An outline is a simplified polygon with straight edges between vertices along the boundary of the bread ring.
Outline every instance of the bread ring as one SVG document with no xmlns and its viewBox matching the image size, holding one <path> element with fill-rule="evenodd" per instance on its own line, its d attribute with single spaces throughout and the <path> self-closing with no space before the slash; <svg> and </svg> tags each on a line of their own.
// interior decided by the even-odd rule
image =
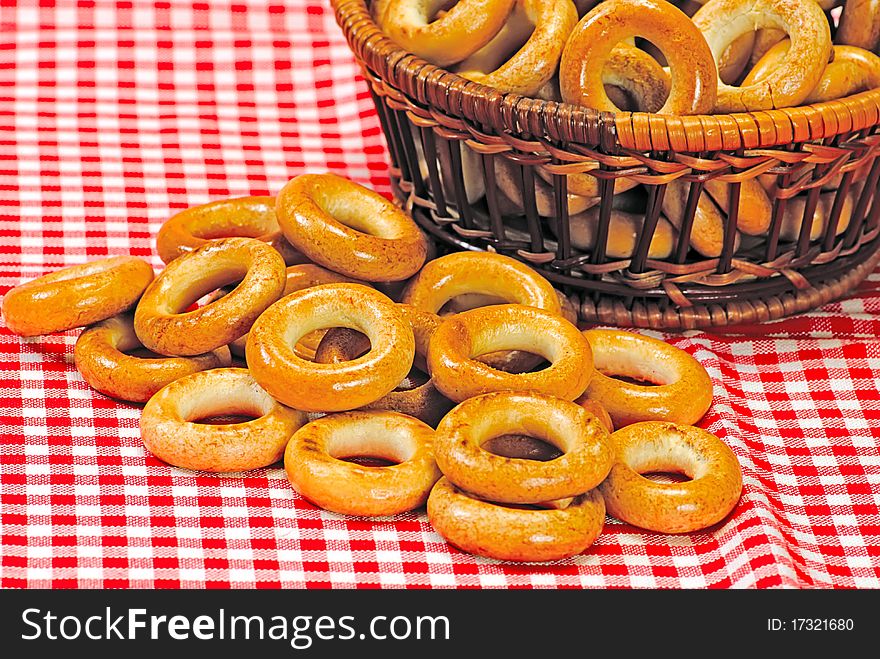
<svg viewBox="0 0 880 659">
<path fill-rule="evenodd" d="M 880 0 L 847 0 L 840 18 L 838 29 L 835 35 L 836 43 L 862 48 L 871 51 L 877 51 L 880 47 Z"/>
<path fill-rule="evenodd" d="M 807 197 L 799 195 L 787 200 L 779 234 L 780 238 L 785 241 L 794 241 L 798 240 L 803 223 Z M 820 193 L 810 228 L 810 240 L 815 241 L 820 239 L 825 233 L 837 192 Z M 855 203 L 853 191 L 844 200 L 837 223 L 835 235 L 839 235 L 848 229 Z"/>
<path fill-rule="evenodd" d="M 267 309 L 253 325 L 246 347 L 246 360 L 254 378 L 273 396 L 285 404 L 300 410 L 316 412 L 331 412 L 355 409 L 374 402 L 388 394 L 404 380 L 412 367 L 415 351 L 415 342 L 412 328 L 403 315 L 390 299 L 369 287 L 353 284 L 327 284 L 306 289 L 283 298 Z M 329 327 L 347 327 L 367 335 L 371 344 L 371 351 L 358 359 L 338 364 L 318 364 L 307 361 L 294 354 L 292 347 L 305 335 L 315 330 Z"/>
<path fill-rule="evenodd" d="M 228 348 L 224 346 L 208 353 L 191 357 L 178 357 L 151 359 L 129 355 L 125 353 L 143 346 L 134 332 L 132 317 L 128 314 L 123 314 L 94 324 L 81 333 L 74 347 L 74 357 L 76 368 L 91 387 L 110 397 L 132 402 L 145 402 L 164 386 L 186 375 L 200 371 L 231 366 L 231 356 Z"/>
<path fill-rule="evenodd" d="M 662 533 L 686 533 L 705 528 L 720 521 L 729 514 L 739 500 L 742 488 L 742 473 L 738 460 L 730 448 L 715 436 L 700 428 L 664 422 L 645 422 L 629 426 L 612 434 L 611 440 L 615 447 L 616 461 L 607 478 L 600 487 L 609 513 L 618 519 L 638 527 Z M 651 472 L 682 473 L 690 477 L 690 481 L 667 484 L 655 482 L 640 475 Z"/>
<path fill-rule="evenodd" d="M 577 10 L 571 0 L 517 0 L 505 24 L 488 44 L 462 62 L 456 69 L 459 75 L 504 92 L 510 92 L 532 97 L 555 75 L 565 42 L 578 20 Z"/>
<path fill-rule="evenodd" d="M 314 264 L 307 263 L 290 266 L 286 269 L 285 285 L 281 297 L 289 295 L 295 292 L 319 285 L 333 283 L 352 283 L 370 286 L 364 282 L 344 276 Z M 296 347 L 302 355 L 310 355 L 312 358 L 322 338 L 326 334 L 326 330 L 319 330 L 303 337 Z M 233 353 L 240 356 L 244 355 L 248 335 L 247 333 L 229 344 Z"/>
<path fill-rule="evenodd" d="M 494 159 L 495 165 L 496 183 L 498 188 L 503 194 L 502 200 L 506 199 L 509 203 L 510 209 L 502 209 L 504 214 L 524 213 L 523 193 L 519 177 L 512 162 L 502 156 Z M 552 185 L 539 176 L 534 178 L 535 198 L 535 205 L 538 215 L 542 217 L 551 217 L 556 215 L 556 209 L 555 194 Z M 567 191 L 567 205 L 569 215 L 579 213 L 599 203 L 599 197 L 588 197 Z M 587 174 L 574 175 L 580 184 L 580 176 L 595 178 Z M 583 181 L 584 186 L 591 185 L 587 182 Z"/>
<path fill-rule="evenodd" d="M 740 193 L 737 217 L 737 229 L 743 233 L 758 236 L 765 234 L 769 228 L 772 218 L 772 204 L 769 197 L 760 182 L 753 178 L 744 180 L 740 186 Z M 722 212 L 726 214 L 729 208 L 730 190 L 731 184 L 716 180 L 708 180 L 705 184 L 705 190 L 712 198 Z"/>
<path fill-rule="evenodd" d="M 304 174 L 296 177 L 287 183 L 278 195 L 276 208 L 278 220 L 285 237 L 311 260 L 336 272 L 358 280 L 383 282 L 403 280 L 415 274 L 424 263 L 428 251 L 425 237 L 413 220 L 381 195 L 348 179 L 332 174 Z"/>
<path fill-rule="evenodd" d="M 833 60 L 827 64 L 816 86 L 804 100 L 804 104 L 819 103 L 843 98 L 852 94 L 880 87 L 880 57 L 862 48 L 850 46 L 833 46 Z M 744 81 L 744 85 L 762 81 L 777 67 L 779 62 L 784 58 L 790 47 L 790 40 L 786 38 L 772 47 L 750 72 Z"/>
<path fill-rule="evenodd" d="M 149 350 L 165 355 L 189 356 L 211 351 L 232 341 L 247 332 L 254 321 L 266 308 L 280 297 L 284 286 L 285 274 L 284 261 L 278 252 L 264 242 L 251 238 L 234 237 L 210 241 L 194 251 L 174 259 L 145 291 L 135 311 L 134 326 L 138 338 Z M 182 312 L 192 302 L 207 293 L 236 281 L 241 281 L 230 293 L 194 311 Z"/>
<path fill-rule="evenodd" d="M 434 449 L 437 463 L 444 475 L 457 486 L 481 498 L 495 502 L 528 504 L 576 496 L 596 487 L 607 475 L 612 463 L 612 454 L 607 431 L 597 418 L 576 404 L 532 391 L 523 393 L 504 391 L 482 395 L 465 400 L 446 415 L 437 427 Z M 525 434 L 551 444 L 563 452 L 561 456 L 546 462 L 501 457 L 483 449 L 482 445 L 488 440 L 506 434 Z"/>
<path fill-rule="evenodd" d="M 8 329 L 21 336 L 35 336 L 49 334 L 92 324 L 119 314 L 134 306 L 154 277 L 152 266 L 137 257 L 120 256 L 64 268 L 14 287 L 7 292 L 2 301 L 2 315 Z"/>
<path fill-rule="evenodd" d="M 592 545 L 603 529 L 605 520 L 605 506 L 601 495 L 595 489 L 579 497 L 565 509 L 540 510 L 501 506 L 480 500 L 457 488 L 447 478 L 441 478 L 431 491 L 427 505 L 428 519 L 436 531 L 449 542 L 464 551 L 475 555 L 507 561 L 555 561 L 579 554 Z"/>
<path fill-rule="evenodd" d="M 514 4 L 514 0 L 460 0 L 440 18 L 433 20 L 439 10 L 449 5 L 447 0 L 388 0 L 379 16 L 379 27 L 394 41 L 407 50 L 438 66 L 445 67 L 465 59 L 487 44 L 503 26 Z"/>
<path fill-rule="evenodd" d="M 618 109 L 645 112 L 658 112 L 663 106 L 669 95 L 671 87 L 671 77 L 650 54 L 638 48 L 625 44 L 619 44 L 612 51 L 602 71 L 602 80 L 608 94 L 608 87 L 615 88 L 627 101 L 627 108 L 615 102 L 609 92 L 609 98 Z M 572 187 L 571 192 L 579 194 L 589 194 L 585 191 L 580 191 Z M 620 186 L 625 180 L 619 180 L 617 190 L 623 190 Z"/>
<path fill-rule="evenodd" d="M 167 264 L 182 254 L 190 252 L 202 246 L 209 240 L 234 236 L 256 238 L 277 249 L 288 265 L 306 262 L 306 257 L 293 248 L 282 235 L 275 213 L 275 198 L 267 196 L 254 196 L 219 200 L 183 210 L 170 218 L 159 229 L 156 239 L 157 251 L 163 262 Z"/>
<path fill-rule="evenodd" d="M 592 373 L 592 358 L 587 339 L 570 323 L 558 315 L 537 308 L 520 305 L 498 305 L 470 310 L 446 319 L 436 331 L 430 342 L 428 353 L 428 367 L 438 390 L 457 403 L 477 395 L 497 391 L 535 391 L 571 401 L 584 393 Z M 549 367 L 537 372 L 512 374 L 493 369 L 474 357 L 499 350 L 523 350 L 540 355 L 550 362 Z"/>
<path fill-rule="evenodd" d="M 273 464 L 280 459 L 290 438 L 307 420 L 306 415 L 277 403 L 255 382 L 246 369 L 222 368 L 187 375 L 170 383 L 153 396 L 144 407 L 140 421 L 141 435 L 146 448 L 160 459 L 177 467 L 214 472 L 231 472 L 255 469 Z M 253 421 L 231 424 L 207 424 L 196 422 L 214 415 L 256 415 Z"/>
<path fill-rule="evenodd" d="M 594 329 L 583 332 L 593 350 L 595 372 L 586 391 L 586 397 L 601 403 L 609 413 L 616 428 L 642 421 L 659 420 L 685 424 L 694 424 L 702 418 L 712 404 L 713 388 L 711 379 L 703 366 L 687 352 L 658 339 L 619 330 Z M 653 383 L 657 386 L 643 386 L 622 381 L 613 376 Z"/>
<path fill-rule="evenodd" d="M 605 255 L 611 258 L 628 259 L 632 257 L 637 246 L 644 222 L 644 214 L 612 210 L 605 249 Z M 594 250 L 599 224 L 600 209 L 596 207 L 569 217 L 570 242 L 575 248 L 590 252 Z M 660 216 L 650 243 L 648 253 L 648 258 L 664 259 L 670 256 L 676 242 L 677 235 L 671 224 L 664 218 Z M 555 222 L 549 222 L 550 228 L 557 235 L 558 228 Z"/>
<path fill-rule="evenodd" d="M 634 35 L 646 38 L 662 52 L 670 64 L 672 72 L 672 82 L 668 98 L 658 112 L 662 114 L 701 114 L 710 112 L 716 103 L 717 73 L 711 53 L 703 37 L 688 17 L 672 4 L 658 0 L 606 0 L 588 13 L 575 27 L 564 49 L 560 64 L 560 88 L 563 99 L 567 102 L 611 112 L 620 111 L 611 102 L 605 91 L 602 77 L 605 64 L 617 43 Z"/>
<path fill-rule="evenodd" d="M 831 38 L 829 24 L 823 12 L 816 3 L 797 0 L 710 0 L 693 17 L 693 22 L 704 35 L 717 61 L 732 42 L 744 33 L 764 28 L 781 28 L 792 38 L 792 48 L 784 60 L 763 82 L 736 87 L 719 82 L 715 112 L 726 113 L 775 109 L 799 105 L 817 84 L 831 51 Z"/>
<path fill-rule="evenodd" d="M 452 406 L 451 402 L 437 390 L 427 372 L 426 356 L 430 339 L 442 320 L 436 315 L 421 311 L 409 305 L 399 304 L 398 308 L 412 327 L 415 340 L 414 368 L 398 387 L 382 398 L 361 408 L 367 410 L 385 410 L 397 412 L 416 418 L 434 428 Z M 370 343 L 366 336 L 354 330 L 343 328 L 333 328 L 325 334 L 316 351 L 314 361 L 323 364 L 346 362 L 360 357 L 369 351 Z"/>
<path fill-rule="evenodd" d="M 708 258 L 718 258 L 723 251 L 726 220 L 726 215 L 721 212 L 708 195 L 704 193 L 699 197 L 690 235 L 690 246 L 699 253 Z M 676 229 L 680 231 L 683 223 L 688 195 L 690 190 L 690 184 L 681 180 L 676 180 L 669 183 L 663 199 L 662 209 L 665 216 Z M 738 249 L 740 242 L 740 237 L 738 233 L 735 238 L 734 250 Z"/>
<path fill-rule="evenodd" d="M 287 476 L 294 490 L 321 508 L 346 515 L 373 516 L 394 515 L 418 508 L 425 503 L 432 487 L 441 476 L 433 455 L 434 430 L 419 420 L 396 412 L 380 411 L 356 411 L 322 417 L 304 426 L 292 436 L 286 450 L 284 459 Z M 385 459 L 395 463 L 389 466 L 370 467 L 344 461 L 347 457 L 372 457 Z"/>
</svg>

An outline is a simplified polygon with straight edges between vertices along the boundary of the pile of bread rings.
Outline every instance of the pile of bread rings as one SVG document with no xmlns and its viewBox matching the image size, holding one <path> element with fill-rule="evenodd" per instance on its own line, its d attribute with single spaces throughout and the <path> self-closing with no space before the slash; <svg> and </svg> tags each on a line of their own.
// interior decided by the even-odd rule
<svg viewBox="0 0 880 659">
<path fill-rule="evenodd" d="M 610 112 L 639 111 L 681 115 L 759 111 L 832 100 L 880 86 L 880 59 L 874 53 L 880 46 L 880 3 L 875 0 L 689 0 L 674 3 L 658 0 L 373 0 L 371 7 L 376 23 L 395 43 L 430 62 L 501 91 L 570 103 Z M 844 5 L 836 23 L 829 12 L 838 5 Z"/>
<path fill-rule="evenodd" d="M 434 258 L 427 240 L 410 217 L 379 194 L 333 174 L 305 174 L 292 179 L 277 196 L 222 200 L 185 210 L 168 219 L 157 235 L 157 250 L 166 267 L 158 274 L 142 259 L 122 256 L 66 268 L 8 290 L 1 303 L 6 326 L 21 336 L 37 336 L 85 326 L 74 347 L 75 366 L 93 388 L 111 397 L 144 404 L 139 426 L 146 449 L 169 464 L 193 470 L 236 472 L 268 466 L 282 459 L 292 488 L 317 506 L 346 515 L 390 516 L 427 505 L 428 519 L 440 534 L 466 552 L 506 560 L 547 562 L 580 553 L 601 534 L 606 510 L 619 519 L 656 532 L 679 533 L 705 528 L 728 516 L 740 497 L 743 477 L 736 456 L 720 439 L 695 426 L 712 403 L 712 383 L 703 366 L 685 352 L 659 340 L 616 330 L 578 330 L 570 304 L 543 277 L 514 259 L 495 253 L 457 252 Z M 669 484 L 643 477 L 648 472 L 681 472 L 691 480 Z M 245 359 L 246 367 L 233 367 L 233 353 Z M 366 457 L 389 464 L 363 464 L 353 459 Z"/>
</svg>

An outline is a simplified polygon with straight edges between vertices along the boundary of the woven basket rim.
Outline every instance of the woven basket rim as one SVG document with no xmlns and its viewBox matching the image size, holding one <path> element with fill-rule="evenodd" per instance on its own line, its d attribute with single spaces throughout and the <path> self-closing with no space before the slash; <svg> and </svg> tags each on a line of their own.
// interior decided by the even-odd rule
<svg viewBox="0 0 880 659">
<path fill-rule="evenodd" d="M 364 0 L 330 0 L 338 22 L 354 52 L 382 78 L 429 108 L 433 107 L 476 124 L 515 134 L 543 133 L 552 138 L 610 150 L 697 152 L 755 150 L 823 139 L 872 127 L 880 123 L 880 87 L 832 101 L 781 109 L 727 114 L 695 115 L 667 115 L 639 112 L 610 113 L 566 103 L 532 98 L 505 92 L 464 78 L 446 69 L 434 65 L 404 49 L 387 37 L 374 21 Z"/>
</svg>

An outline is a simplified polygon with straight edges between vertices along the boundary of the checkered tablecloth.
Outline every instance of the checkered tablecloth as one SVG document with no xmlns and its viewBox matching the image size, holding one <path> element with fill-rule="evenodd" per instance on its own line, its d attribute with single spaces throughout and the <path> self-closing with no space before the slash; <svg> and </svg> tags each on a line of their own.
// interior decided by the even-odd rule
<svg viewBox="0 0 880 659">
<path fill-rule="evenodd" d="M 705 365 L 713 379 L 715 399 L 703 425 L 732 446 L 744 469 L 744 496 L 729 519 L 705 532 L 676 536 L 645 533 L 609 518 L 597 543 L 581 556 L 546 566 L 508 564 L 472 557 L 450 547 L 430 526 L 423 511 L 377 521 L 326 514 L 294 494 L 280 466 L 245 474 L 209 475 L 172 468 L 145 452 L 138 431 L 139 408 L 110 400 L 90 389 L 73 367 L 74 333 L 23 340 L 0 327 L 0 587 L 574 587 L 880 587 L 880 272 L 847 298 L 815 312 L 764 326 L 666 336 Z M 222 197 L 276 193 L 290 177 L 308 171 L 333 171 L 389 193 L 385 146 L 368 93 L 326 0 L 166 2 L 91 0 L 0 2 L 0 291 L 59 267 L 117 254 L 138 255 L 161 267 L 151 239 L 162 222 L 179 209 Z"/>
</svg>

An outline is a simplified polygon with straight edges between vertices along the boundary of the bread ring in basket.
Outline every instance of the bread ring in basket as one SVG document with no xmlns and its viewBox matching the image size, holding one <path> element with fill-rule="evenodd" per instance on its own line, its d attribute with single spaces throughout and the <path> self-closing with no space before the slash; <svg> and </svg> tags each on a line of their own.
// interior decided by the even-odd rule
<svg viewBox="0 0 880 659">
<path fill-rule="evenodd" d="M 719 81 L 717 102 L 713 111 L 720 113 L 727 113 L 785 108 L 801 104 L 820 79 L 831 52 L 831 38 L 829 24 L 822 10 L 816 3 L 796 0 L 710 0 L 693 17 L 694 24 L 702 31 L 716 61 L 733 41 L 745 33 L 763 28 L 781 28 L 791 37 L 792 46 L 785 58 L 768 77 L 759 83 L 735 87 Z"/>
<path fill-rule="evenodd" d="M 133 321 L 130 314 L 123 314 L 92 325 L 81 333 L 74 347 L 74 357 L 76 368 L 91 387 L 110 397 L 132 402 L 145 402 L 164 386 L 186 375 L 201 371 L 230 366 L 231 356 L 228 348 L 224 346 L 207 353 L 190 357 L 143 358 L 125 353 L 143 347 L 134 331 Z"/>
<path fill-rule="evenodd" d="M 509 208 L 502 208 L 502 214 L 525 214 L 525 206 L 522 177 L 518 166 L 504 156 L 494 157 L 496 181 L 497 186 L 503 194 L 502 201 L 508 201 Z M 535 210 L 542 217 L 552 217 L 556 215 L 555 192 L 549 183 L 540 176 L 533 177 Z M 566 198 L 567 207 L 569 215 L 579 213 L 599 203 L 599 196 L 591 197 L 575 194 L 569 191 Z M 583 185 L 582 189 L 589 189 L 590 183 L 580 176 L 596 179 L 588 174 L 577 174 L 575 178 L 574 186 Z"/>
<path fill-rule="evenodd" d="M 644 223 L 644 214 L 632 213 L 612 209 L 604 253 L 610 258 L 627 259 L 633 257 Z M 599 225 L 600 208 L 596 207 L 568 218 L 571 244 L 578 249 L 590 252 L 595 249 Z M 648 257 L 654 259 L 664 259 L 670 256 L 675 244 L 677 235 L 671 224 L 664 218 L 660 216 L 649 246 Z M 554 221 L 549 221 L 550 229 L 557 235 L 558 227 Z"/>
<path fill-rule="evenodd" d="M 611 440 L 615 447 L 616 461 L 607 478 L 600 487 L 609 514 L 620 520 L 641 528 L 662 533 L 686 533 L 705 528 L 720 521 L 730 513 L 739 500 L 742 489 L 742 474 L 740 465 L 733 451 L 717 437 L 698 427 L 662 422 L 645 422 L 629 426 L 612 434 Z M 684 482 L 664 483 L 652 481 L 641 474 L 650 473 L 681 473 L 692 479 Z"/>
<path fill-rule="evenodd" d="M 576 496 L 594 488 L 605 479 L 613 463 L 608 431 L 596 417 L 577 404 L 535 392 L 512 392 L 506 391 L 482 395 L 465 400 L 446 415 L 437 427 L 434 450 L 437 462 L 444 475 L 457 486 L 481 498 L 495 502 L 529 504 Z M 489 452 L 482 447 L 489 439 L 510 434 L 533 436 L 562 450 L 562 455 L 546 462 L 503 457 Z"/>
<path fill-rule="evenodd" d="M 338 283 L 353 283 L 369 286 L 369 284 L 350 278 L 314 264 L 307 263 L 290 266 L 286 269 L 285 285 L 281 297 L 286 296 L 301 290 L 323 284 Z M 319 330 L 303 337 L 296 347 L 300 354 L 312 357 L 326 331 L 327 330 Z M 235 354 L 244 356 L 248 334 L 245 334 L 229 344 L 230 348 Z"/>
<path fill-rule="evenodd" d="M 308 420 L 304 413 L 283 406 L 271 397 L 255 382 L 246 369 L 222 368 L 192 374 L 174 381 L 157 392 L 145 405 L 140 420 L 141 435 L 146 448 L 165 462 L 183 468 L 216 472 L 231 472 L 249 470 L 271 465 L 281 459 L 289 439 Z M 243 423 L 225 424 L 196 423 L 202 419 L 222 415 L 251 415 L 258 418 Z"/>
<path fill-rule="evenodd" d="M 555 75 L 565 42 L 578 20 L 577 10 L 571 0 L 517 0 L 511 13 L 503 27 L 488 44 L 462 62 L 455 70 L 459 75 L 504 92 L 510 92 L 532 97 Z"/>
<path fill-rule="evenodd" d="M 292 247 L 282 235 L 275 213 L 275 198 L 267 196 L 254 196 L 219 200 L 183 210 L 170 218 L 161 226 L 156 238 L 157 251 L 163 262 L 167 264 L 182 254 L 192 251 L 203 245 L 209 240 L 234 236 L 255 238 L 267 243 L 279 251 L 288 265 L 306 262 L 306 258 Z"/>
<path fill-rule="evenodd" d="M 704 190 L 699 197 L 690 233 L 690 246 L 700 254 L 708 258 L 718 258 L 723 250 L 727 218 Z M 679 179 L 669 183 L 663 199 L 662 209 L 665 216 L 676 229 L 681 231 L 691 184 Z M 738 232 L 734 238 L 734 251 L 739 247 L 740 237 Z"/>
<path fill-rule="evenodd" d="M 360 280 L 382 282 L 399 281 L 414 275 L 426 260 L 427 240 L 413 220 L 381 195 L 348 179 L 332 174 L 305 174 L 296 177 L 287 183 L 278 195 L 276 207 L 278 220 L 285 237 L 311 260 L 338 273 Z"/>
<path fill-rule="evenodd" d="M 383 7 L 376 15 L 379 26 L 391 39 L 407 50 L 438 66 L 444 67 L 462 61 L 490 42 L 503 26 L 516 0 L 459 0 L 441 17 L 434 20 L 439 10 L 446 8 L 449 4 L 448 0 L 386 0 Z"/>
<path fill-rule="evenodd" d="M 415 340 L 414 368 L 399 386 L 382 398 L 361 408 L 367 410 L 388 410 L 414 417 L 434 427 L 452 407 L 452 403 L 437 390 L 427 372 L 426 356 L 431 336 L 442 321 L 437 315 L 418 310 L 410 305 L 398 303 L 397 307 L 412 327 Z M 362 333 L 346 328 L 332 328 L 324 335 L 315 353 L 314 361 L 320 364 L 331 364 L 349 361 L 360 357 L 370 350 L 370 340 Z"/>
<path fill-rule="evenodd" d="M 628 37 L 639 36 L 647 39 L 663 52 L 671 66 L 672 82 L 668 99 L 658 111 L 663 114 L 703 114 L 711 111 L 716 103 L 717 71 L 706 41 L 688 17 L 675 6 L 660 0 L 606 0 L 587 14 L 574 29 L 563 52 L 559 73 L 561 95 L 566 102 L 612 112 L 619 111 L 607 96 L 602 79 L 604 66 L 616 45 Z"/>
<path fill-rule="evenodd" d="M 285 467 L 289 482 L 298 493 L 321 508 L 342 514 L 365 516 L 385 516 L 398 514 L 417 508 L 425 503 L 432 487 L 441 476 L 433 454 L 434 430 L 417 419 L 391 411 L 355 411 L 323 417 L 309 423 L 294 434 L 285 452 Z M 381 458 L 394 463 L 388 466 L 363 466 L 343 459 L 352 457 Z"/>
<path fill-rule="evenodd" d="M 273 396 L 285 404 L 298 409 L 314 412 L 332 412 L 356 409 L 380 399 L 396 388 L 410 372 L 415 352 L 415 342 L 412 327 L 391 300 L 374 289 L 354 284 L 327 284 L 306 289 L 283 298 L 267 309 L 253 325 L 246 347 L 246 360 L 254 378 Z M 369 337 L 371 349 L 366 355 L 350 361 L 334 364 L 319 364 L 307 361 L 296 355 L 292 349 L 302 337 L 316 329 L 345 327 L 359 331 Z"/>
<path fill-rule="evenodd" d="M 145 261 L 137 257 L 119 256 L 64 268 L 14 287 L 7 292 L 2 301 L 2 315 L 8 329 L 21 336 L 36 336 L 54 333 L 92 324 L 116 315 L 133 307 L 154 277 L 152 267 Z"/>
<path fill-rule="evenodd" d="M 772 204 L 766 191 L 756 178 L 742 180 L 740 186 L 739 201 L 737 217 L 737 229 L 744 234 L 758 236 L 764 235 L 769 228 L 772 218 Z M 731 184 L 716 180 L 708 180 L 705 184 L 705 190 L 712 198 L 723 213 L 728 214 L 730 200 Z"/>
<path fill-rule="evenodd" d="M 825 102 L 845 97 L 855 93 L 880 87 L 880 57 L 859 47 L 838 45 L 833 47 L 833 60 L 826 65 L 823 73 L 816 86 L 804 100 L 805 104 Z M 750 84 L 764 80 L 777 68 L 789 50 L 791 41 L 787 37 L 771 48 L 749 73 L 742 84 Z"/>
<path fill-rule="evenodd" d="M 836 43 L 859 47 L 871 51 L 877 51 L 880 47 L 880 0 L 846 0 L 845 7 L 840 17 L 839 26 L 834 38 Z"/>
<path fill-rule="evenodd" d="M 579 554 L 592 545 L 603 529 L 605 520 L 605 504 L 597 489 L 580 496 L 570 505 L 562 509 L 535 509 L 502 506 L 481 500 L 456 487 L 447 478 L 441 478 L 431 491 L 427 505 L 428 518 L 435 530 L 449 542 L 463 551 L 476 555 L 500 560 L 533 562 L 558 560 Z"/>
<path fill-rule="evenodd" d="M 791 241 L 798 240 L 804 221 L 807 197 L 799 194 L 787 201 L 780 228 L 779 236 L 782 240 Z M 820 194 L 810 225 L 810 240 L 815 241 L 822 237 L 826 231 L 837 193 L 829 192 Z M 834 235 L 839 235 L 847 229 L 850 223 L 855 203 L 855 194 L 852 190 L 844 200 L 838 218 Z"/>
<path fill-rule="evenodd" d="M 428 368 L 438 389 L 451 400 L 459 402 L 477 395 L 497 391 L 535 391 L 571 401 L 585 391 L 592 373 L 592 357 L 588 342 L 575 326 L 560 316 L 537 308 L 515 304 L 484 307 L 464 312 L 445 320 L 432 336 L 428 352 Z M 541 371 L 511 374 L 496 370 L 475 358 L 480 355 L 500 350 L 522 350 L 540 355 L 551 363 Z"/>
<path fill-rule="evenodd" d="M 605 407 L 617 429 L 639 421 L 659 420 L 685 424 L 696 424 L 711 406 L 713 395 L 712 381 L 702 364 L 686 352 L 661 340 L 633 333 L 617 330 L 593 329 L 584 332 L 593 352 L 594 366 L 596 370 L 585 393 L 586 398 L 598 401 Z M 616 377 L 624 377 L 639 381 L 651 383 L 656 386 L 645 386 L 622 381 Z"/>
<path fill-rule="evenodd" d="M 264 242 L 251 238 L 234 237 L 210 241 L 194 251 L 173 259 L 145 291 L 135 311 L 134 326 L 139 340 L 150 350 L 164 355 L 185 356 L 201 354 L 225 345 L 246 333 L 258 316 L 282 295 L 285 278 L 285 264 L 279 253 Z M 241 281 L 231 292 L 194 311 L 183 312 L 191 303 L 209 292 L 236 281 Z"/>
</svg>

